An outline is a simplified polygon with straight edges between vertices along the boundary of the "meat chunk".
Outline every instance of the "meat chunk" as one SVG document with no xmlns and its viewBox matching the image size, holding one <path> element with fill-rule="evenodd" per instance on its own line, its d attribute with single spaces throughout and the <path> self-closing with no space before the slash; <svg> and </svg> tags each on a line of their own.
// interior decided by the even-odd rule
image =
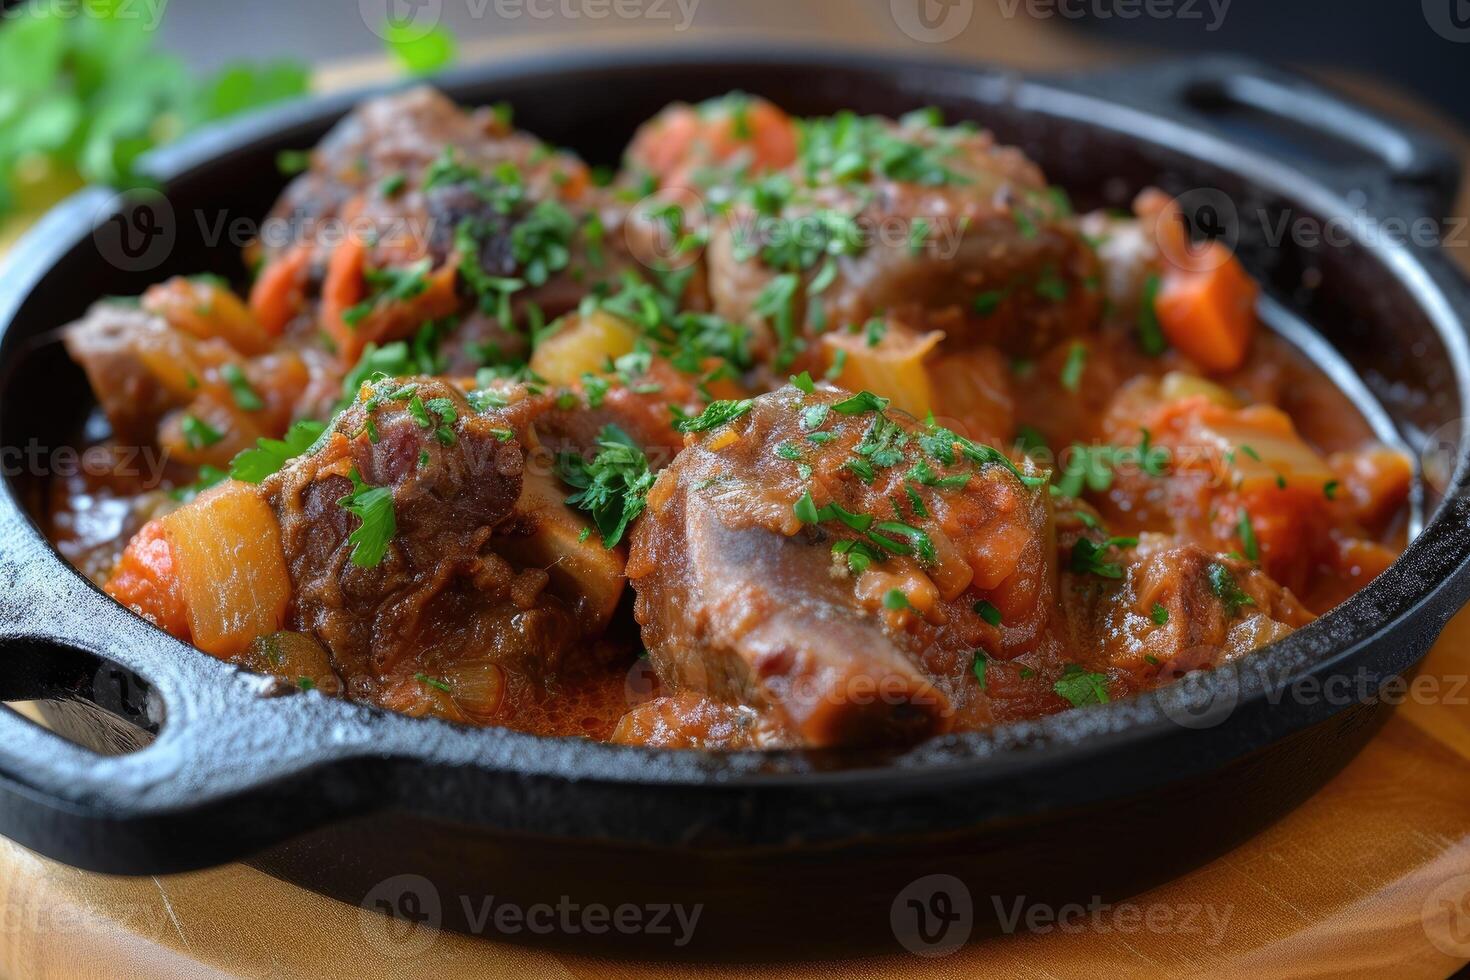
<svg viewBox="0 0 1470 980">
<path fill-rule="evenodd" d="M 788 387 L 748 402 L 724 404 L 722 413 L 735 419 L 695 438 L 657 480 L 633 537 L 628 570 L 637 594 L 635 613 L 656 672 L 672 694 L 701 693 L 725 702 L 754 706 L 801 743 L 817 746 L 902 743 L 949 729 L 957 716 L 985 715 L 985 696 L 972 672 L 977 648 L 1010 658 L 1037 644 L 1052 594 L 1048 495 L 1000 453 L 900 415 L 874 396 Z"/>
<path fill-rule="evenodd" d="M 540 568 L 521 572 L 487 546 L 496 528 L 510 516 L 522 489 L 523 458 L 514 406 L 480 414 L 455 387 L 432 378 L 381 381 L 337 419 L 324 447 L 293 462 L 261 485 L 277 514 L 294 596 L 290 626 L 315 635 L 326 646 L 355 699 L 388 703 L 401 696 L 400 685 L 421 691 L 420 675 L 435 678 L 468 662 L 485 663 L 533 677 L 544 677 L 557 670 L 577 633 L 572 611 L 546 592 L 547 576 Z M 367 520 L 342 504 L 363 487 L 387 488 L 396 526 L 378 561 L 364 560 L 352 532 Z"/>
<path fill-rule="evenodd" d="M 920 328 L 939 315 L 951 347 L 987 343 L 1016 355 L 1029 355 L 1096 326 L 1102 299 L 1095 287 L 1096 259 L 1071 220 L 1063 199 L 1050 193 L 1040 171 L 1017 150 L 997 146 L 989 134 L 912 119 L 901 123 L 848 116 L 810 123 L 803 160 L 788 173 L 759 184 L 713 227 L 708 254 L 710 290 L 716 312 L 733 319 L 764 318 L 783 336 L 782 317 L 812 330 L 861 323 L 887 310 Z M 799 274 L 803 287 L 785 304 L 783 290 L 772 293 L 778 275 Z"/>
<path fill-rule="evenodd" d="M 61 335 L 71 358 L 81 365 L 119 443 L 135 445 L 152 445 L 161 419 L 171 409 L 183 403 L 184 396 L 164 383 L 148 366 L 156 352 L 164 356 L 185 343 L 173 334 L 162 318 L 123 304 L 105 302 L 94 305 L 85 317 L 66 328 Z M 221 345 L 219 352 L 223 357 L 229 351 Z"/>
<path fill-rule="evenodd" d="M 489 173 L 506 164 L 525 179 L 534 197 L 579 196 L 588 184 L 586 167 L 572 155 L 549 151 L 540 139 L 513 130 L 506 116 L 490 108 L 466 112 L 439 91 L 424 87 L 365 101 L 337 125 L 311 153 L 309 169 L 293 180 L 273 209 L 267 226 L 275 232 L 262 240 L 267 260 L 275 260 L 295 243 L 323 238 L 333 220 L 393 223 L 394 236 L 382 243 L 385 249 L 399 248 L 407 238 L 428 238 L 421 201 L 407 199 L 437 160 L 450 158 L 477 172 Z M 366 195 L 363 212 L 355 213 L 348 205 Z"/>
<path fill-rule="evenodd" d="M 84 318 L 66 327 L 61 335 L 70 355 L 82 366 L 120 445 L 162 446 L 172 460 L 194 466 L 224 467 L 239 450 L 252 446 L 258 437 L 279 435 L 294 417 L 318 414 L 335 399 L 338 374 L 317 351 L 276 350 L 247 355 L 224 336 L 211 332 L 219 324 L 209 309 L 188 309 L 188 321 L 115 302 L 97 303 Z M 187 286 L 188 280 L 174 279 L 168 285 Z"/>
<path fill-rule="evenodd" d="M 1115 548 L 1098 540 L 1100 534 L 1074 525 L 1059 535 L 1066 562 L 1061 591 L 1067 631 L 1066 644 L 1085 668 L 1109 674 L 1121 684 L 1117 691 L 1145 690 L 1196 669 L 1221 666 L 1286 635 L 1316 618 L 1293 594 L 1248 561 L 1210 552 L 1166 535 L 1146 533 Z M 1084 541 L 1083 558 L 1077 558 L 1078 541 Z"/>
</svg>

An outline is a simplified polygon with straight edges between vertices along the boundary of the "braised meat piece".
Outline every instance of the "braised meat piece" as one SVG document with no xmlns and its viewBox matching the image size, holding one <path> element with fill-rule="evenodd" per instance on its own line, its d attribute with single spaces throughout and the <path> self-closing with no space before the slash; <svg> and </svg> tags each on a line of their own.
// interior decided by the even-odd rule
<svg viewBox="0 0 1470 980">
<path fill-rule="evenodd" d="M 1038 168 L 1015 149 L 998 146 L 989 134 L 917 117 L 898 122 L 849 115 L 810 123 L 800 160 L 791 170 L 758 183 L 713 227 L 708 256 L 711 295 L 716 312 L 733 319 L 764 318 L 794 355 L 802 325 L 813 331 L 862 323 L 886 310 L 920 327 L 936 315 L 951 347 L 987 343 L 1016 355 L 1031 355 L 1063 339 L 1095 328 L 1102 297 L 1095 287 L 1096 259 L 1074 225 L 1064 199 L 1049 190 Z M 799 289 L 780 279 L 798 276 Z"/>
<path fill-rule="evenodd" d="M 487 546 L 497 526 L 510 516 L 522 489 L 523 456 L 513 408 L 478 414 L 456 388 L 436 379 L 381 381 L 337 419 L 322 448 L 297 459 L 261 485 L 280 522 L 282 544 L 293 588 L 292 626 L 314 634 L 326 647 L 354 697 L 381 702 L 419 674 L 433 677 L 466 660 L 483 661 L 539 678 L 556 672 L 576 632 L 572 611 L 544 591 L 548 576 L 541 570 L 519 571 Z M 376 554 L 363 552 L 373 543 L 353 534 L 356 527 L 367 529 L 385 512 L 396 525 Z"/>
<path fill-rule="evenodd" d="M 758 707 L 810 745 L 904 742 L 946 730 L 985 699 L 971 672 L 977 648 L 1012 657 L 1038 642 L 1052 594 L 1048 495 L 999 452 L 902 417 L 873 395 L 788 387 L 748 402 L 717 405 L 709 425 L 660 476 L 633 536 L 628 572 L 638 595 L 635 612 L 658 675 L 675 693 L 689 691 Z"/>
<path fill-rule="evenodd" d="M 179 394 L 168 389 L 149 368 L 146 360 L 155 349 L 163 353 L 179 342 L 163 319 L 128 305 L 104 302 L 94 305 L 85 317 L 63 330 L 62 337 L 70 357 L 83 368 L 118 441 L 133 445 L 152 445 L 160 419 L 170 410 L 183 402 Z M 227 349 L 219 350 L 221 357 L 229 354 Z"/>
<path fill-rule="evenodd" d="M 1060 591 L 1067 628 L 1061 638 L 1082 667 L 1111 675 L 1121 683 L 1115 694 L 1145 689 L 1193 670 L 1221 666 L 1286 635 L 1316 618 L 1294 595 L 1247 560 L 1216 554 L 1161 534 L 1145 533 L 1134 539 L 1110 539 L 1065 517 L 1059 539 L 1063 571 Z"/>
</svg>

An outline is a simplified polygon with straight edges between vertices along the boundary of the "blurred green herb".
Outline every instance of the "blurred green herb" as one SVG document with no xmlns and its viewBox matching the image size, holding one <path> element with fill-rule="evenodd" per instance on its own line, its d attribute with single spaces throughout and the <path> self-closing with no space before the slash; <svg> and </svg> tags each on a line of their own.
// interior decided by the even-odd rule
<svg viewBox="0 0 1470 980">
<path fill-rule="evenodd" d="M 446 67 L 456 59 L 456 43 L 452 34 L 442 26 L 434 26 L 426 31 L 412 23 L 401 24 L 390 22 L 383 26 L 380 32 L 389 51 L 406 71 L 413 74 L 428 74 Z"/>
<path fill-rule="evenodd" d="M 38 211 L 85 183 L 101 183 L 123 188 L 142 185 L 135 168 L 140 155 L 208 122 L 304 93 L 308 89 L 309 69 L 295 62 L 232 63 L 207 78 L 195 78 L 178 57 L 156 49 L 157 18 L 125 0 L 88 0 L 78 5 L 35 4 L 10 11 L 0 25 L 0 218 L 13 211 Z"/>
</svg>

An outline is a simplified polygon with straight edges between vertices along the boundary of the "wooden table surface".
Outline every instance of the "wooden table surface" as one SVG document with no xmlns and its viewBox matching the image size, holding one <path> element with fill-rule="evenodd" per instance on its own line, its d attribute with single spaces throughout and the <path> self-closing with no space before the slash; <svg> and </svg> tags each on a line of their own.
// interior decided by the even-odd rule
<svg viewBox="0 0 1470 980">
<path fill-rule="evenodd" d="M 1161 932 L 1085 929 L 1078 933 L 1020 934 L 971 944 L 942 959 L 903 956 L 819 965 L 749 968 L 622 962 L 580 957 L 448 933 L 433 935 L 426 951 L 410 958 L 387 958 L 372 938 L 383 925 L 374 915 L 293 887 L 243 865 L 163 878 L 122 879 L 74 871 L 0 838 L 0 976 L 11 978 L 100 976 L 361 977 L 669 977 L 950 977 L 1015 976 L 1047 978 L 1242 976 L 1446 977 L 1470 957 L 1470 622 L 1470 611 L 1453 620 L 1420 675 L 1438 680 L 1438 696 L 1407 701 L 1357 759 L 1303 806 L 1228 855 L 1131 901 L 1141 909 L 1212 909 L 1220 926 L 1186 938 Z M 1020 18 L 1003 18 L 981 4 L 968 32 L 946 44 L 901 43 L 909 53 L 939 52 L 1034 68 L 1095 63 L 1119 55 Z M 776 34 L 801 42 L 896 46 L 891 23 L 845 16 L 845 5 L 819 4 Z M 322 87 L 337 87 L 382 77 L 384 65 L 366 62 L 323 71 Z M 1378 85 L 1351 85 L 1361 96 L 1417 114 Z M 602 31 L 597 44 L 644 38 Z M 502 48 L 467 50 L 465 59 L 496 56 Z M 710 40 L 695 30 L 679 44 Z M 1470 211 L 1463 196 L 1456 213 Z"/>
</svg>

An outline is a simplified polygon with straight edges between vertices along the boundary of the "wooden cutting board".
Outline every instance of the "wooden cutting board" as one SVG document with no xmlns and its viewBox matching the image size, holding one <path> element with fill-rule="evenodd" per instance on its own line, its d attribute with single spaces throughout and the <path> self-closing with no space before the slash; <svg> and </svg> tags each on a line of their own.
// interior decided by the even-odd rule
<svg viewBox="0 0 1470 980">
<path fill-rule="evenodd" d="M 1443 978 L 1470 958 L 1470 622 L 1470 611 L 1454 619 L 1422 669 L 1438 693 L 1405 703 L 1357 759 L 1307 803 L 1235 851 L 1179 879 L 1104 912 L 1079 932 L 1026 933 L 970 944 L 942 959 L 901 956 L 838 963 L 736 967 L 608 961 L 446 933 L 426 936 L 427 948 L 409 958 L 384 955 L 381 918 L 281 882 L 244 865 L 164 878 L 122 879 L 70 870 L 0 838 L 0 976 L 20 980 L 35 977 L 434 977 L 710 978 L 1019 976 L 1049 978 L 1241 976 Z M 997 15 L 988 3 L 976 5 L 977 24 L 946 45 L 901 44 L 909 55 L 939 52 L 1032 68 L 1075 67 L 1116 56 L 1047 25 Z M 872 13 L 879 4 L 837 0 L 796 5 L 750 3 L 774 24 L 770 33 L 809 43 L 895 46 L 891 22 Z M 324 70 L 320 87 L 334 88 L 383 78 L 387 67 L 375 61 Z M 554 46 L 545 38 L 467 50 L 465 60 Z M 649 41 L 648 31 L 581 31 L 578 40 L 599 44 Z M 1355 86 L 1367 99 L 1383 102 L 1382 86 Z M 1389 99 L 1394 110 L 1419 115 L 1413 105 Z M 1176 925 L 1148 930 L 1149 915 Z M 692 30 L 680 44 L 711 39 Z"/>
</svg>

